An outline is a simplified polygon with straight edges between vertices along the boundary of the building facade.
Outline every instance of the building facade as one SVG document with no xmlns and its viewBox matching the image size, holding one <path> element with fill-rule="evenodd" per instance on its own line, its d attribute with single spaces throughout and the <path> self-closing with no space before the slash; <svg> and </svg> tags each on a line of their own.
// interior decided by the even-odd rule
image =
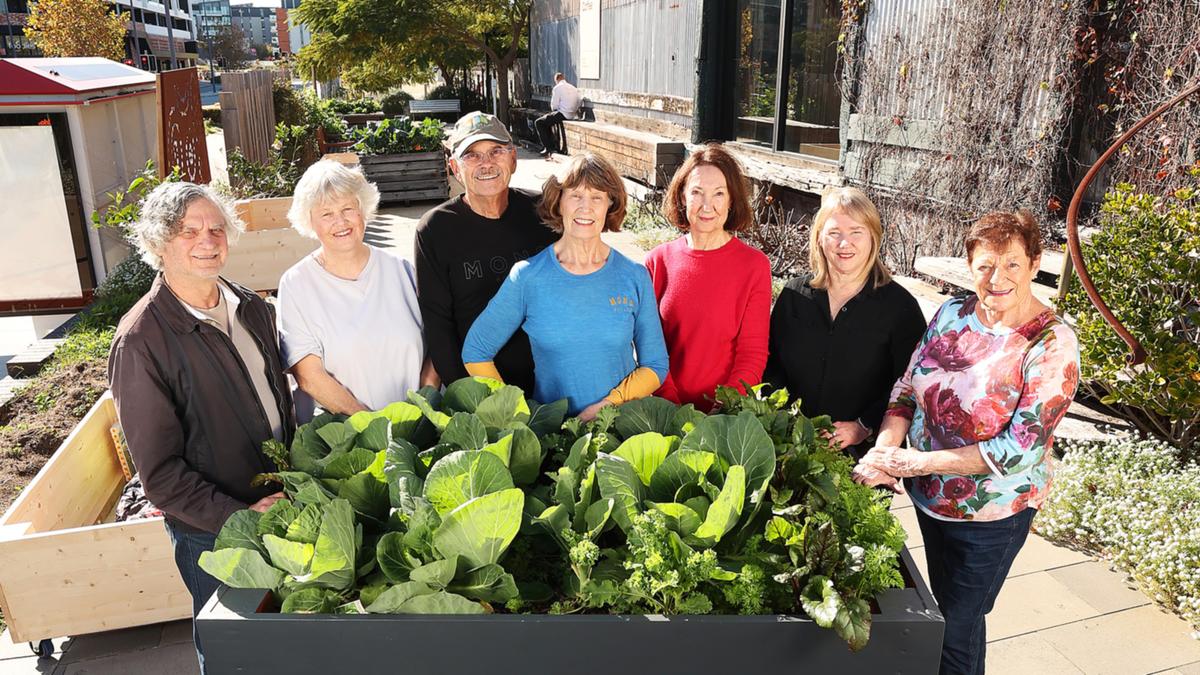
<svg viewBox="0 0 1200 675">
<path fill-rule="evenodd" d="M 258 45 L 266 45 L 272 53 L 279 52 L 279 41 L 275 9 L 267 7 L 258 7 L 250 5 L 232 5 L 230 9 L 232 23 L 243 35 L 249 48 Z"/>
<path fill-rule="evenodd" d="M 300 6 L 302 0 L 281 0 L 281 9 L 287 13 L 287 49 L 283 48 L 282 44 L 285 40 L 283 36 L 283 28 L 280 29 L 281 52 L 287 54 L 295 54 L 312 41 L 312 32 L 308 27 L 296 21 L 292 11 Z"/>
</svg>

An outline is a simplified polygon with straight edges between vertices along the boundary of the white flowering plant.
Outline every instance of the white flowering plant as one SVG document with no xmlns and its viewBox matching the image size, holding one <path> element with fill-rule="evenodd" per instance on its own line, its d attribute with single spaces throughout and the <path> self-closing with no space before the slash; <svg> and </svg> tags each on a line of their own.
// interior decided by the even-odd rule
<svg viewBox="0 0 1200 675">
<path fill-rule="evenodd" d="M 1183 458 L 1183 452 L 1163 442 L 1151 440 L 1118 439 L 1067 443 L 1048 499 L 1036 521 L 1035 528 L 1045 538 L 1102 555 L 1132 577 L 1142 591 L 1159 604 L 1175 612 L 1200 629 L 1200 464 Z"/>
</svg>

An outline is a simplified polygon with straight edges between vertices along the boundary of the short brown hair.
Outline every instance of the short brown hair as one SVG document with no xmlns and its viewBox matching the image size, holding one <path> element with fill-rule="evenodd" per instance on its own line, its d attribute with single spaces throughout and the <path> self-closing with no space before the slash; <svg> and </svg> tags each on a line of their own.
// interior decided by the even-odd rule
<svg viewBox="0 0 1200 675">
<path fill-rule="evenodd" d="M 572 158 L 560 175 L 553 175 L 543 184 L 543 195 L 538 210 L 538 215 L 551 230 L 562 233 L 563 226 L 560 204 L 563 191 L 583 185 L 607 193 L 610 202 L 603 231 L 619 231 L 626 213 L 627 199 L 625 188 L 620 175 L 606 159 L 588 151 Z"/>
<path fill-rule="evenodd" d="M 972 259 L 975 248 L 981 244 L 992 248 L 1003 249 L 1014 239 L 1021 243 L 1030 261 L 1041 255 L 1042 250 L 1040 228 L 1036 219 L 1029 211 L 1019 210 L 1015 212 L 991 212 L 980 218 L 971 228 L 967 235 L 965 242 L 968 263 Z"/>
<path fill-rule="evenodd" d="M 725 178 L 730 198 L 730 209 L 723 228 L 727 231 L 734 232 L 744 231 L 752 225 L 753 215 L 749 198 L 750 191 L 748 182 L 738 160 L 719 143 L 709 142 L 688 157 L 672 178 L 663 201 L 663 210 L 665 218 L 684 233 L 690 229 L 687 217 L 685 187 L 691 172 L 698 167 L 706 165 L 718 168 Z"/>
</svg>

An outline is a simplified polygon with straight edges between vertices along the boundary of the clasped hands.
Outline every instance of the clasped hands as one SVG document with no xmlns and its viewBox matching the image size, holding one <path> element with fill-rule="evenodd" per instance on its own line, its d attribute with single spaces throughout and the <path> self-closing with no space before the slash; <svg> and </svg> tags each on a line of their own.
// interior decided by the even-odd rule
<svg viewBox="0 0 1200 675">
<path fill-rule="evenodd" d="M 883 486 L 898 494 L 903 492 L 902 484 L 899 479 L 924 475 L 930 472 L 926 467 L 926 454 L 919 451 L 895 446 L 875 446 L 858 462 L 851 474 L 854 481 L 870 486 Z"/>
</svg>

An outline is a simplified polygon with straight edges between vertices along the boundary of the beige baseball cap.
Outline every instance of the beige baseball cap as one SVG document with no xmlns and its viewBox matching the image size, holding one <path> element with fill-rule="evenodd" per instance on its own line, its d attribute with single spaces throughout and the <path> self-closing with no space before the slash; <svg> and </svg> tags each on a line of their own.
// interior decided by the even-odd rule
<svg viewBox="0 0 1200 675">
<path fill-rule="evenodd" d="M 477 111 L 466 114 L 457 121 L 449 137 L 451 156 L 455 159 L 459 159 L 464 152 L 474 143 L 481 140 L 491 140 L 499 143 L 512 144 L 512 138 L 503 124 L 493 115 Z"/>
</svg>

